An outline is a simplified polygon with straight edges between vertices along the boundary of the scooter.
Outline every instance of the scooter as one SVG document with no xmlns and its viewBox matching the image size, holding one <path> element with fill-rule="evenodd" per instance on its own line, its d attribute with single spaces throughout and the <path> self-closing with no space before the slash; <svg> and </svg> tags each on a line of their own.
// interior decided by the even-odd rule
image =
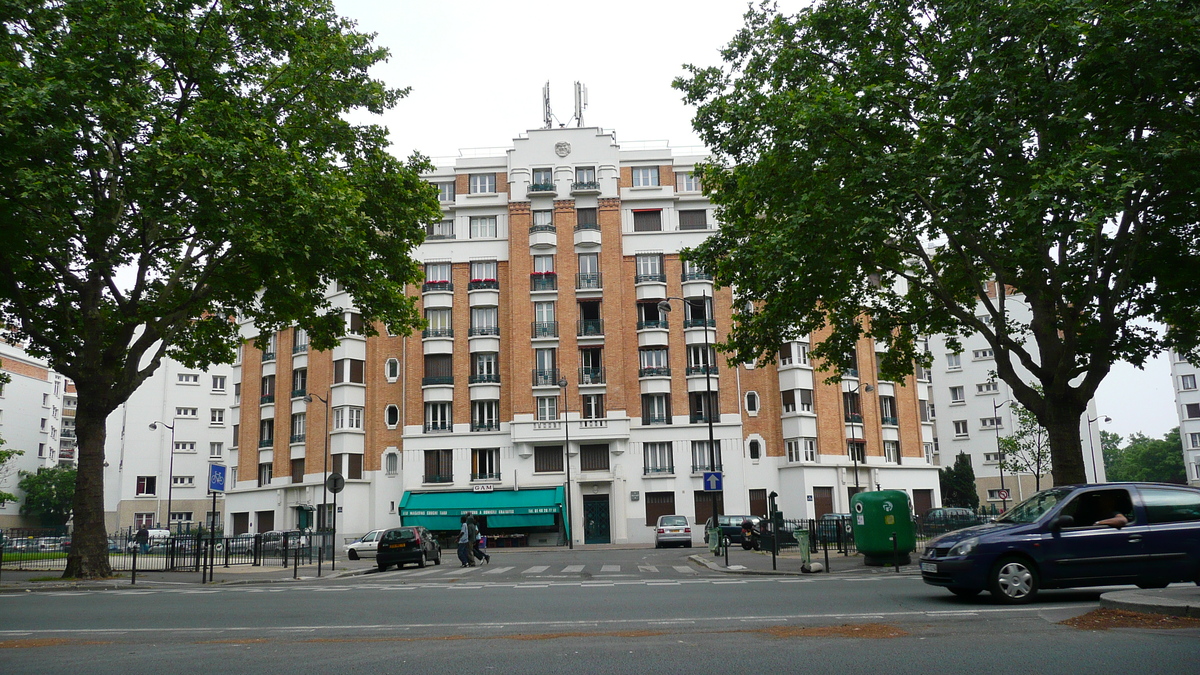
<svg viewBox="0 0 1200 675">
<path fill-rule="evenodd" d="M 758 536 L 753 528 L 742 528 L 742 540 L 741 545 L 744 550 L 758 549 Z"/>
</svg>

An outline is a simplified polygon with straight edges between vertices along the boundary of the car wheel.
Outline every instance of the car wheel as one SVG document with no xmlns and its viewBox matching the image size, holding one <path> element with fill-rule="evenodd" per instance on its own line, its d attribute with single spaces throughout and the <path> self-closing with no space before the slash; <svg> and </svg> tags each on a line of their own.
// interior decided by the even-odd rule
<svg viewBox="0 0 1200 675">
<path fill-rule="evenodd" d="M 426 554 L 422 551 L 420 558 L 417 562 L 417 566 L 420 568 L 425 568 L 427 564 L 426 558 Z"/>
<path fill-rule="evenodd" d="M 745 550 L 752 550 L 753 548 L 753 544 L 749 542 L 743 541 L 741 545 L 741 547 Z"/>
<path fill-rule="evenodd" d="M 377 562 L 378 571 L 381 572 L 385 571 L 389 566 L 389 565 L 382 562 Z"/>
<path fill-rule="evenodd" d="M 692 548 L 693 544 L 689 541 L 683 546 L 686 548 Z"/>
<path fill-rule="evenodd" d="M 1154 580 L 1150 581 L 1140 581 L 1136 583 L 1136 586 L 1141 589 L 1159 589 L 1166 588 L 1169 584 L 1169 582 L 1164 580 Z"/>
<path fill-rule="evenodd" d="M 995 564 L 989 577 L 989 588 L 992 595 L 1002 602 L 1009 604 L 1019 604 L 1029 602 L 1037 594 L 1039 587 L 1039 581 L 1038 572 L 1031 562 L 1024 558 L 1008 557 L 1000 560 Z"/>
<path fill-rule="evenodd" d="M 661 543 L 656 541 L 655 544 L 655 548 L 658 549 L 662 548 L 662 547 Z M 1200 584 L 1200 580 L 1196 583 Z"/>
<path fill-rule="evenodd" d="M 355 549 L 350 549 L 347 554 L 348 560 L 359 560 L 359 555 Z"/>
<path fill-rule="evenodd" d="M 975 597 L 981 593 L 981 589 L 977 589 L 958 587 L 949 587 L 948 590 L 958 597 L 969 598 Z"/>
<path fill-rule="evenodd" d="M 441 563 L 441 553 L 439 549 L 436 556 L 433 560 L 434 565 L 440 565 Z"/>
</svg>

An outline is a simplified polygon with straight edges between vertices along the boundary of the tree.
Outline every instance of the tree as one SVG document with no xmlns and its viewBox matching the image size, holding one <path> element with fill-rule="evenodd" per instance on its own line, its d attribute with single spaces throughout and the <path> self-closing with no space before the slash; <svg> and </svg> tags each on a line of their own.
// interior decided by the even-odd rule
<svg viewBox="0 0 1200 675">
<path fill-rule="evenodd" d="M 1124 451 L 1120 444 L 1122 440 L 1120 435 L 1112 432 L 1101 430 L 1100 435 L 1101 445 L 1104 464 L 1106 468 L 1106 476 L 1112 481 L 1112 467 L 1116 465 Z"/>
<path fill-rule="evenodd" d="M 1016 427 L 1011 435 L 1000 437 L 998 441 L 1002 454 L 1002 459 L 999 463 L 1002 470 L 1008 471 L 1014 475 L 1022 473 L 1032 474 L 1035 479 L 1035 490 L 1040 491 L 1041 477 L 1050 471 L 1050 451 L 1048 435 L 1029 410 L 1014 402 L 1013 409 L 1016 419 Z"/>
<path fill-rule="evenodd" d="M 719 209 L 722 230 L 685 255 L 734 291 L 735 325 L 722 345 L 732 360 L 770 362 L 779 342 L 827 328 L 833 334 L 813 350 L 827 368 L 845 368 L 856 339 L 863 334 L 887 345 L 881 375 L 896 380 L 928 358 L 915 345 L 918 334 L 947 334 L 953 347 L 963 335 L 981 334 L 993 348 L 997 375 L 1048 433 L 1054 479 L 1059 485 L 1086 481 L 1079 420 L 1114 361 L 1142 362 L 1167 346 L 1194 359 L 1200 357 L 1200 325 L 1194 315 L 1200 253 L 1200 113 L 1199 4 L 1180 2 L 909 0 L 825 0 L 790 17 L 765 4 L 746 13 L 746 24 L 722 53 L 725 67 L 692 67 L 674 84 L 697 109 L 693 125 L 713 151 L 713 160 L 697 169 L 706 192 Z"/>
<path fill-rule="evenodd" d="M 1159 439 L 1152 439 L 1140 433 L 1129 435 L 1128 444 L 1122 449 L 1111 468 L 1106 462 L 1107 477 L 1113 481 L 1138 481 L 1186 484 L 1187 479 L 1179 428 L 1176 427 Z"/>
<path fill-rule="evenodd" d="M 943 506 L 960 507 L 977 509 L 979 505 L 979 499 L 976 487 L 975 476 L 969 455 L 965 453 L 960 453 L 956 456 L 954 464 L 950 467 L 939 469 L 939 478 L 942 495 Z"/>
<path fill-rule="evenodd" d="M 63 527 L 71 516 L 77 477 L 76 469 L 62 466 L 38 470 L 37 472 L 20 472 L 19 488 L 25 493 L 21 510 L 21 514 L 37 516 L 45 527 Z"/>
<path fill-rule="evenodd" d="M 0 438 L 0 488 L 2 488 L 13 471 L 10 465 L 11 460 L 24 454 L 22 450 L 6 449 L 3 438 Z M 15 495 L 0 489 L 0 504 L 17 501 Z M 11 380 L 10 376 L 3 372 L 0 372 L 0 389 Z"/>
<path fill-rule="evenodd" d="M 418 155 L 404 163 L 388 154 L 385 128 L 346 122 L 345 114 L 361 108 L 376 114 L 394 105 L 407 91 L 389 88 L 367 74 L 387 53 L 334 12 L 330 0 L 215 2 L 208 0 L 28 0 L 4 5 L 0 38 L 0 222 L 0 325 L 77 386 L 78 481 L 74 505 L 75 537 L 64 576 L 82 578 L 110 575 L 102 505 L 105 420 L 170 355 L 191 368 L 233 360 L 239 329 L 235 315 L 252 321 L 264 337 L 293 323 L 307 330 L 314 349 L 331 349 L 346 329 L 343 307 L 331 305 L 325 293 L 335 279 L 351 294 L 370 336 L 379 322 L 404 335 L 420 320 L 405 287 L 421 278 L 411 250 L 424 239 L 423 225 L 441 218 L 435 189 L 419 176 L 429 163 Z"/>
</svg>

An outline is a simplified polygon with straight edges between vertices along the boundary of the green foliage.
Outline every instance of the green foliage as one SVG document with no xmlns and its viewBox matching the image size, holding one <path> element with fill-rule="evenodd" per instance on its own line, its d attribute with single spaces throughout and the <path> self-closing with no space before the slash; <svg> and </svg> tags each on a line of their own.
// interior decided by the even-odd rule
<svg viewBox="0 0 1200 675">
<path fill-rule="evenodd" d="M 65 525 L 71 515 L 76 481 L 76 469 L 67 467 L 53 467 L 35 472 L 20 472 L 21 477 L 18 486 L 25 494 L 20 513 L 39 517 L 44 527 L 55 527 Z"/>
<path fill-rule="evenodd" d="M 939 469 L 939 478 L 943 505 L 949 507 L 961 507 L 977 509 L 979 505 L 979 499 L 975 481 L 975 476 L 970 458 L 966 453 L 960 453 L 951 467 Z"/>
<path fill-rule="evenodd" d="M 693 125 L 714 152 L 714 161 L 698 169 L 706 191 L 719 209 L 722 230 L 686 255 L 735 292 L 735 325 L 723 346 L 732 362 L 772 360 L 779 342 L 830 327 L 833 335 L 813 350 L 825 367 L 842 366 L 862 334 L 888 344 L 882 376 L 897 380 L 926 357 L 915 349 L 913 336 L 982 334 L 995 350 L 997 374 L 1050 434 L 1056 482 L 1084 480 L 1079 419 L 1114 360 L 1140 363 L 1166 345 L 1199 358 L 1200 324 L 1194 317 L 1200 237 L 1200 97 L 1200 4 L 1178 2 L 1112 3 L 1101 0 L 981 2 L 974 0 L 826 0 L 788 17 L 766 3 L 747 12 L 745 25 L 723 52 L 724 67 L 694 67 L 674 84 L 697 109 Z M 1033 374 L 1043 394 L 1024 381 L 1017 366 Z M 1153 319 L 1170 328 L 1158 332 L 1137 319 Z M 983 290 L 993 280 L 1007 291 L 996 296 Z"/>
<path fill-rule="evenodd" d="M 20 450 L 4 448 L 4 441 L 0 437 L 0 486 L 4 483 L 6 478 L 13 472 L 9 465 L 10 461 L 14 458 L 25 454 Z M 0 503 L 16 501 L 16 497 L 11 493 L 0 490 Z"/>
<path fill-rule="evenodd" d="M 1016 418 L 1016 427 L 1010 435 L 999 437 L 998 443 L 1003 453 L 1003 460 L 999 463 L 1002 469 L 1013 474 L 1026 473 L 1034 476 L 1036 490 L 1041 490 L 1041 478 L 1051 470 L 1049 436 L 1045 428 L 1041 426 L 1029 410 L 1015 402 L 1011 404 Z"/>
<path fill-rule="evenodd" d="M 1159 439 L 1152 439 L 1140 433 L 1130 435 L 1127 444 L 1113 453 L 1111 464 L 1109 454 L 1105 454 L 1105 464 L 1107 476 L 1110 481 L 1142 481 L 1187 484 L 1187 479 L 1179 428 L 1176 427 Z"/>
</svg>

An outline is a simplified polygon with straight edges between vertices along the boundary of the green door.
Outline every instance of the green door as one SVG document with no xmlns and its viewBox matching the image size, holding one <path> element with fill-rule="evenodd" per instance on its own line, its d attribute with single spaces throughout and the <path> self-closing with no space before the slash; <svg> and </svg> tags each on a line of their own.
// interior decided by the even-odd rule
<svg viewBox="0 0 1200 675">
<path fill-rule="evenodd" d="M 611 543 L 609 511 L 609 495 L 584 495 L 583 500 L 583 507 L 585 535 L 585 544 L 604 544 Z"/>
</svg>

